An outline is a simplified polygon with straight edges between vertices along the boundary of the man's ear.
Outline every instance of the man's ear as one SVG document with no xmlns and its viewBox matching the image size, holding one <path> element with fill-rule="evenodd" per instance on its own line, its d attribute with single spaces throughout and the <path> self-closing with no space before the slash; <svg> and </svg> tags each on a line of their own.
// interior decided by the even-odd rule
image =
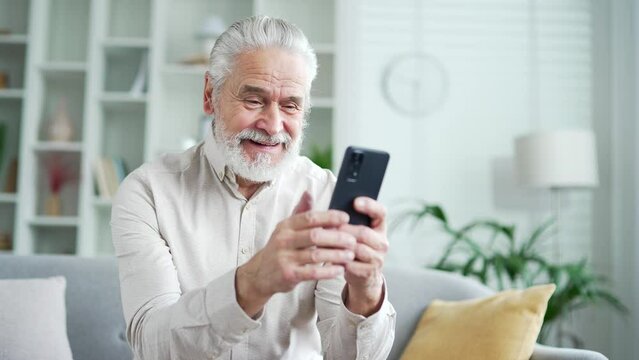
<svg viewBox="0 0 639 360">
<path fill-rule="evenodd" d="M 215 111 L 214 107 L 213 88 L 213 80 L 211 74 L 207 71 L 205 74 L 205 79 L 203 97 L 203 109 L 205 113 L 209 115 L 213 115 Z"/>
</svg>

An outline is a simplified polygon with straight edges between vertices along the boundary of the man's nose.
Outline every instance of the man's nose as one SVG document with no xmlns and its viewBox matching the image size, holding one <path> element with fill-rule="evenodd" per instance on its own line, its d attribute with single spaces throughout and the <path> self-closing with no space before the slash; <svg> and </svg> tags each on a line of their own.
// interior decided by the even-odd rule
<svg viewBox="0 0 639 360">
<path fill-rule="evenodd" d="M 262 112 L 259 120 L 256 127 L 266 132 L 270 135 L 275 135 L 283 130 L 283 120 L 280 111 L 279 106 L 276 102 L 272 102 L 267 106 L 265 106 Z"/>
</svg>

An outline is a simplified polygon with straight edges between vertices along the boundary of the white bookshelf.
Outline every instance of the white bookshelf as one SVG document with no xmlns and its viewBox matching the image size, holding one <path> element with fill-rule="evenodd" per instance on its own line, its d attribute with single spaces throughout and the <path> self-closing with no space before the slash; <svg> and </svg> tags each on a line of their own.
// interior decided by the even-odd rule
<svg viewBox="0 0 639 360">
<path fill-rule="evenodd" d="M 108 49 L 127 48 L 131 48 L 135 49 L 136 48 L 140 49 L 149 48 L 151 44 L 149 38 L 136 38 L 118 37 L 113 38 L 106 38 L 103 43 L 103 46 Z"/>
<path fill-rule="evenodd" d="M 79 224 L 79 218 L 72 216 L 58 216 L 54 217 L 50 216 L 37 216 L 29 221 L 29 225 L 33 227 L 77 227 Z"/>
<path fill-rule="evenodd" d="M 82 142 L 66 142 L 44 141 L 39 141 L 33 145 L 34 151 L 41 152 L 78 152 L 78 153 L 82 151 Z"/>
<path fill-rule="evenodd" d="M 24 127 L 24 121 L 23 114 L 25 109 L 26 81 L 26 64 L 29 54 L 31 37 L 29 35 L 30 1 L 0 0 L 0 70 L 8 81 L 0 90 L 0 123 L 5 129 L 5 143 L 4 152 L 0 159 L 0 233 L 9 235 L 12 239 L 16 239 L 16 225 L 18 221 L 17 210 L 21 199 L 18 193 L 6 192 L 11 162 L 19 156 L 22 144 L 20 140 Z M 11 253 L 11 250 L 2 249 L 1 253 Z M 11 8 L 11 11 L 2 11 L 7 8 Z"/>
<path fill-rule="evenodd" d="M 0 89 L 0 99 L 22 99 L 24 95 L 24 90 L 20 89 Z"/>
<path fill-rule="evenodd" d="M 195 0 L 185 1 L 163 0 L 23 0 L 0 0 L 0 28 L 11 27 L 11 34 L 0 34 L 0 64 L 6 63 L 11 71 L 12 87 L 0 90 L 0 120 L 3 112 L 19 118 L 20 130 L 10 129 L 17 141 L 11 145 L 20 156 L 18 194 L 0 194 L 0 216 L 11 220 L 0 221 L 0 231 L 8 227 L 14 234 L 14 252 L 22 254 L 41 253 L 68 253 L 92 256 L 112 254 L 109 225 L 112 201 L 96 193 L 93 164 L 101 157 L 122 157 L 129 171 L 165 152 L 182 150 L 183 144 L 191 140 L 200 141 L 203 118 L 202 94 L 207 63 L 192 64 L 193 60 L 207 55 L 196 33 L 207 18 L 213 15 L 221 17 L 227 26 L 239 19 L 258 14 L 288 18 L 303 29 L 316 50 L 320 68 L 312 93 L 313 108 L 305 145 L 329 146 L 332 142 L 332 121 L 335 104 L 333 97 L 333 66 L 336 54 L 334 30 L 335 0 L 299 0 L 294 7 L 286 0 Z M 52 158 L 63 159 L 78 176 L 77 181 L 66 186 L 61 194 L 63 208 L 61 216 L 47 216 L 43 210 L 48 194 L 46 164 Z M 67 98 L 69 116 L 73 120 L 74 136 L 70 142 L 51 142 L 46 135 L 46 123 L 55 112 L 61 98 Z M 130 91 L 144 58 L 146 58 L 146 85 L 142 92 L 134 93 Z M 3 10 L 10 6 L 23 19 L 8 18 Z"/>
<path fill-rule="evenodd" d="M 17 200 L 17 195 L 14 193 L 0 193 L 0 204 L 12 204 L 16 202 Z"/>
<path fill-rule="evenodd" d="M 8 35 L 0 35 L 0 44 L 26 44 L 28 41 L 28 36 L 25 34 L 10 34 Z"/>
<path fill-rule="evenodd" d="M 57 62 L 52 62 L 41 64 L 39 67 L 41 71 L 45 74 L 53 74 L 51 75 L 60 74 L 75 74 L 82 75 L 86 72 L 87 68 L 87 64 L 85 62 L 69 61 L 67 62 L 61 61 Z"/>
</svg>

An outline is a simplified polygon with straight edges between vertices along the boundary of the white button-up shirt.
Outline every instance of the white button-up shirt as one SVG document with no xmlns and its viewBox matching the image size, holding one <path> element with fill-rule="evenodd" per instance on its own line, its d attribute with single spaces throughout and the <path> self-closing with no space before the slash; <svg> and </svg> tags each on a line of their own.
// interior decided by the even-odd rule
<svg viewBox="0 0 639 360">
<path fill-rule="evenodd" d="M 127 337 L 137 359 L 327 359 L 384 359 L 388 356 L 394 339 L 395 311 L 385 297 L 381 310 L 367 318 L 350 312 L 344 305 L 342 294 L 345 284 L 344 278 L 299 284 L 292 292 L 275 294 L 267 303 L 258 318 L 250 318 L 236 302 L 235 271 L 265 245 L 278 222 L 291 215 L 303 192 L 308 190 L 313 197 L 315 210 L 327 210 L 335 181 L 334 175 L 300 156 L 292 167 L 277 179 L 265 184 L 248 200 L 240 193 L 233 173 L 229 171 L 211 135 L 203 143 L 181 154 L 167 155 L 134 171 L 122 184 L 113 203 L 112 218 L 112 238 L 118 260 L 124 314 L 127 326 Z"/>
</svg>

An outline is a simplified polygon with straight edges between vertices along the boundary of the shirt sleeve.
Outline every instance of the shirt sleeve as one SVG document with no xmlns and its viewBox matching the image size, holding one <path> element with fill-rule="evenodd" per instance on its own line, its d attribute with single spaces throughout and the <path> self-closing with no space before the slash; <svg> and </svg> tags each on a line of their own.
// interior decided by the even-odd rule
<svg viewBox="0 0 639 360">
<path fill-rule="evenodd" d="M 322 341 L 322 349 L 325 359 L 335 359 L 382 360 L 387 358 L 393 345 L 395 331 L 396 313 L 392 305 L 388 300 L 385 281 L 383 290 L 384 298 L 381 308 L 374 314 L 368 317 L 352 313 L 344 304 L 345 281 L 342 279 L 319 281 L 315 293 L 316 308 L 318 313 L 318 326 Z"/>
<path fill-rule="evenodd" d="M 352 313 L 345 305 L 344 300 L 345 281 L 343 277 L 337 279 L 318 281 L 315 291 L 315 303 L 318 314 L 318 323 L 322 344 L 322 351 L 326 360 L 335 359 L 382 360 L 387 358 L 392 348 L 395 333 L 396 313 L 387 297 L 386 284 L 384 280 L 384 298 L 381 308 L 374 314 L 368 317 Z M 328 209 L 330 199 L 337 179 L 330 171 L 326 170 L 323 184 L 318 187 L 316 195 L 316 203 L 317 209 L 324 210 Z"/>
<path fill-rule="evenodd" d="M 246 334 L 260 326 L 259 319 L 252 319 L 243 311 L 237 302 L 235 290 L 235 268 L 210 282 L 205 287 L 182 293 L 177 273 L 168 245 L 161 235 L 157 220 L 152 192 L 141 167 L 123 182 L 113 203 L 111 226 L 113 243 L 118 261 L 122 302 L 127 329 L 127 338 L 137 359 L 185 359 L 217 357 L 227 351 L 235 344 L 241 341 Z"/>
</svg>

